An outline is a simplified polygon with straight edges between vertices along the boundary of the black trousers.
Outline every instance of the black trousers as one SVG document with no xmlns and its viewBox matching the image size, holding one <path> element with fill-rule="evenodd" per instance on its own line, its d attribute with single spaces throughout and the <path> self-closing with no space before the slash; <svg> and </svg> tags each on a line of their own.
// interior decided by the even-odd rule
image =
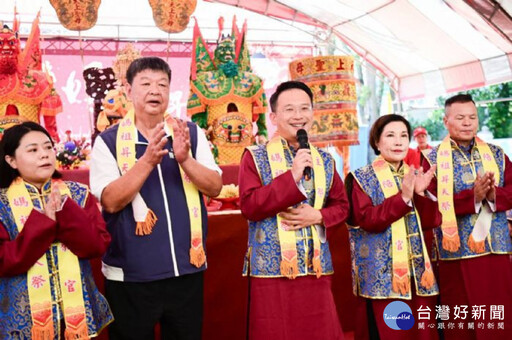
<svg viewBox="0 0 512 340">
<path fill-rule="evenodd" d="M 170 340 L 201 340 L 203 312 L 203 272 L 156 281 L 140 283 L 105 280 L 106 297 L 112 310 L 115 320 L 109 327 L 109 340 L 155 340 L 154 328 L 156 324 L 160 322 L 161 332 L 161 339 Z"/>
</svg>

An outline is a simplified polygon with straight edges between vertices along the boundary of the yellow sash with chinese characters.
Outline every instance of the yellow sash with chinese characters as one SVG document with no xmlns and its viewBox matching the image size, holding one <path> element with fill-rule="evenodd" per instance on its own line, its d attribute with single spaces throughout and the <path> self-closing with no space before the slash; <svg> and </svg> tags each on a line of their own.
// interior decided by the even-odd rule
<svg viewBox="0 0 512 340">
<path fill-rule="evenodd" d="M 69 249 L 59 242 L 57 246 L 59 284 L 62 301 L 62 308 L 66 325 L 65 334 L 66 340 L 77 339 L 89 339 L 86 317 L 79 260 Z M 54 331 L 52 307 L 51 281 L 46 254 L 45 254 L 27 271 L 27 283 L 32 322 L 32 340 L 54 340 Z M 33 204 L 29 193 L 22 179 L 18 177 L 10 186 L 7 191 L 7 197 L 19 232 L 21 232 L 33 208 Z M 61 195 L 71 196 L 69 189 L 63 181 L 52 181 L 52 186 L 57 185 Z"/>
<path fill-rule="evenodd" d="M 290 279 L 296 278 L 298 274 L 298 262 L 296 244 L 296 231 L 287 231 L 283 230 L 284 224 L 279 214 L 277 216 L 277 226 L 281 252 L 280 273 Z M 323 160 L 318 151 L 314 146 L 310 145 L 311 154 L 313 163 L 315 195 L 314 208 L 318 210 L 322 208 L 326 192 L 326 177 Z M 281 137 L 274 137 L 267 145 L 267 153 L 273 179 L 286 172 L 289 168 L 285 159 L 283 142 L 286 143 Z M 317 277 L 321 276 L 322 272 L 320 256 L 320 240 L 316 228 L 312 225 L 311 230 L 313 241 L 313 269 Z"/>
<path fill-rule="evenodd" d="M 190 217 L 191 231 L 190 263 L 199 268 L 204 264 L 206 259 L 203 242 L 202 233 L 202 221 L 200 201 L 200 196 L 197 189 L 180 166 L 179 167 Z M 135 142 L 137 139 L 137 130 L 135 124 L 134 110 L 130 110 L 120 122 L 116 138 L 116 150 L 117 162 L 122 174 L 124 174 L 133 167 L 136 162 Z M 132 203 L 136 225 L 136 235 L 146 235 L 150 234 L 157 220 L 156 215 L 149 209 L 139 193 L 138 192 Z M 164 117 L 168 131 L 173 137 L 172 118 L 167 113 Z"/>
<path fill-rule="evenodd" d="M 135 143 L 137 139 L 137 130 L 135 124 L 134 110 L 130 110 L 124 118 L 120 121 L 118 131 L 116 137 L 116 153 L 117 163 L 121 173 L 123 175 L 131 169 L 136 164 L 136 156 Z M 132 205 L 136 227 L 135 234 L 141 236 L 150 234 L 157 220 L 157 218 L 153 211 L 148 208 L 141 195 L 137 193 L 132 201 Z"/>
<path fill-rule="evenodd" d="M 203 242 L 202 231 L 202 218 L 200 202 L 200 196 L 198 190 L 184 171 L 180 165 L 178 164 L 184 189 L 191 226 L 191 236 L 190 259 L 190 263 L 199 268 L 204 264 L 206 259 Z M 170 135 L 174 138 L 172 123 L 173 117 L 167 113 L 163 116 Z M 190 157 L 192 157 L 190 148 L 189 150 Z"/>
<path fill-rule="evenodd" d="M 392 290 L 396 293 L 404 295 L 410 292 L 410 284 L 409 254 L 406 223 L 404 216 L 398 220 L 392 223 L 391 227 L 392 237 L 392 268 L 393 272 L 392 283 Z M 374 161 L 372 165 L 380 186 L 386 199 L 398 193 L 399 190 L 389 165 L 380 155 Z M 423 237 L 422 240 L 423 255 L 425 263 L 425 268 L 419 283 L 428 290 L 434 285 L 434 275 Z M 418 213 L 414 207 L 416 213 L 419 232 L 421 232 L 421 222 Z M 408 165 L 403 163 L 402 167 L 405 174 L 409 171 Z"/>
<path fill-rule="evenodd" d="M 452 252 L 458 251 L 460 244 L 460 238 L 458 232 L 456 216 L 454 206 L 454 173 L 451 141 L 448 135 L 440 145 L 437 156 L 438 168 L 437 184 L 438 186 L 438 203 L 443 219 L 441 228 L 443 235 L 442 245 L 443 249 Z M 476 146 L 480 155 L 484 172 L 494 172 L 496 183 L 500 182 L 500 175 L 499 170 L 493 155 L 488 145 L 478 137 L 475 137 Z M 485 238 L 481 239 L 475 239 L 474 233 L 482 234 L 482 231 L 476 229 L 480 228 L 481 223 L 476 223 L 468 240 L 468 245 L 471 250 L 476 253 L 481 253 L 485 251 Z M 482 216 L 490 213 L 484 205 L 480 214 Z M 474 177 L 476 178 L 476 172 L 473 164 L 471 167 Z M 488 235 L 488 227 L 487 231 L 483 234 Z"/>
</svg>

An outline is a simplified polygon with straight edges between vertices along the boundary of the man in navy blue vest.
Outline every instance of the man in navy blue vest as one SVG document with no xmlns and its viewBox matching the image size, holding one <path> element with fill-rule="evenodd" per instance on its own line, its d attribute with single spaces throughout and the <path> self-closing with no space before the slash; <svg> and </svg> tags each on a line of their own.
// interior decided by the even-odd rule
<svg viewBox="0 0 512 340">
<path fill-rule="evenodd" d="M 134 110 L 128 113 L 120 123 L 106 130 L 96 139 L 91 158 L 90 181 L 93 194 L 100 200 L 109 232 L 112 236 L 112 242 L 103 259 L 102 271 L 106 278 L 106 296 L 116 319 L 109 329 L 110 339 L 154 339 L 154 325 L 161 324 L 162 339 L 201 339 L 203 291 L 203 272 L 206 268 L 204 252 L 207 217 L 202 195 L 217 196 L 222 188 L 221 171 L 215 163 L 204 133 L 195 124 L 170 117 L 165 113 L 168 106 L 171 72 L 166 62 L 159 58 L 148 57 L 134 60 L 127 71 L 127 93 L 133 103 Z"/>
</svg>

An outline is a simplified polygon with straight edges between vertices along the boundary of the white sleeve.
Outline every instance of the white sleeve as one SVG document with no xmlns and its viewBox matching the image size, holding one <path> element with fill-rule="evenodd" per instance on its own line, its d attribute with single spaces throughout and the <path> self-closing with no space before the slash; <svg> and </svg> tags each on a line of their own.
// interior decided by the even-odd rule
<svg viewBox="0 0 512 340">
<path fill-rule="evenodd" d="M 496 212 L 496 207 L 495 202 L 491 202 L 486 200 L 492 212 Z M 481 209 L 483 200 L 482 202 L 478 203 L 475 202 L 475 213 L 479 213 Z"/>
<path fill-rule="evenodd" d="M 482 206 L 482 202 L 477 203 L 475 200 L 475 213 L 479 213 Z"/>
<path fill-rule="evenodd" d="M 314 225 L 315 229 L 316 228 L 319 238 L 320 242 L 322 243 L 326 243 L 327 240 L 326 235 L 326 229 L 324 226 L 320 225 Z"/>
<path fill-rule="evenodd" d="M 439 201 L 438 200 L 437 197 L 433 195 L 430 191 L 426 190 L 425 192 L 425 196 L 429 198 L 431 200 L 435 202 Z"/>
<path fill-rule="evenodd" d="M 107 185 L 121 177 L 121 175 L 116 160 L 103 140 L 99 135 L 95 141 L 94 146 L 91 152 L 90 171 L 90 188 L 93 195 L 101 202 L 101 198 L 102 192 Z"/>
<path fill-rule="evenodd" d="M 222 171 L 218 165 L 216 164 L 208 142 L 203 130 L 196 124 L 197 134 L 197 141 L 196 156 L 196 160 L 202 165 L 221 174 L 222 174 Z"/>
<path fill-rule="evenodd" d="M 299 182 L 295 182 L 297 186 L 297 187 L 302 194 L 307 198 L 308 196 L 304 187 L 303 183 L 303 179 L 302 178 Z"/>
</svg>

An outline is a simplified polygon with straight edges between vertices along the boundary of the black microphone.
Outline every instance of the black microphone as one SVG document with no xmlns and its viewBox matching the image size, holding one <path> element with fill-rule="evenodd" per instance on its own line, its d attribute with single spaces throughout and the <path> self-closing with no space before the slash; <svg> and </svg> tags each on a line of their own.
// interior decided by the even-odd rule
<svg viewBox="0 0 512 340">
<path fill-rule="evenodd" d="M 307 132 L 303 129 L 298 129 L 296 137 L 299 144 L 299 149 L 309 149 L 309 146 Z M 312 172 L 312 168 L 308 166 L 304 168 L 304 172 L 303 173 L 305 180 L 310 180 Z"/>
</svg>

